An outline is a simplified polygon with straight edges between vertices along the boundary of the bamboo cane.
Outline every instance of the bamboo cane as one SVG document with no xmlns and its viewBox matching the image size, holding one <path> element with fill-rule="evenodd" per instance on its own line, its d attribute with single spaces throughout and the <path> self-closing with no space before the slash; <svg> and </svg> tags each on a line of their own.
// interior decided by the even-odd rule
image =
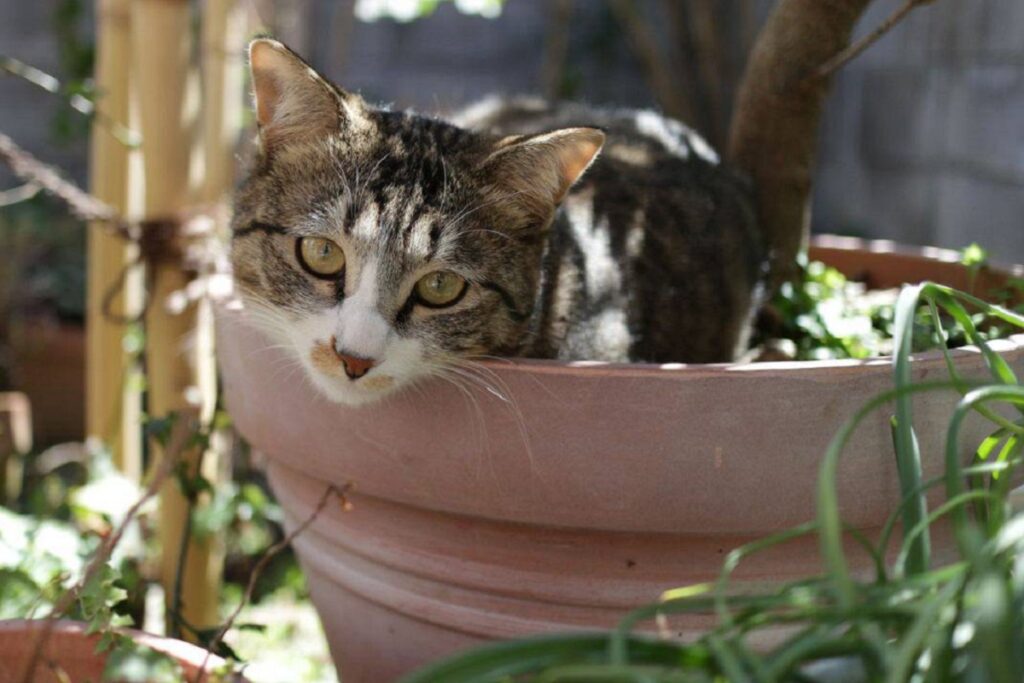
<svg viewBox="0 0 1024 683">
<path fill-rule="evenodd" d="M 141 398 L 139 390 L 127 379 L 131 368 L 122 341 L 126 330 L 123 324 L 105 316 L 102 303 L 108 291 L 117 286 L 122 270 L 137 256 L 135 247 L 94 226 L 88 233 L 86 420 L 88 435 L 99 439 L 111 448 L 115 463 L 126 476 L 138 481 L 141 474 Z M 136 156 L 99 121 L 113 122 L 125 126 L 129 124 L 130 0 L 100 0 L 97 4 L 97 47 L 96 85 L 101 95 L 97 98 L 90 159 L 91 192 L 126 216 L 138 208 L 140 179 L 129 173 L 130 157 Z M 142 292 L 138 272 L 124 279 L 120 293 L 111 302 L 110 311 L 122 317 L 136 313 L 141 306 Z"/>
<path fill-rule="evenodd" d="M 243 112 L 244 66 L 243 54 L 246 26 L 246 15 L 242 4 L 236 0 L 207 0 L 202 22 L 203 62 L 203 128 L 204 154 L 203 201 L 214 202 L 223 198 L 233 188 L 235 167 L 235 148 L 242 126 Z"/>
<path fill-rule="evenodd" d="M 225 200 L 234 187 L 236 146 L 243 126 L 245 71 L 243 48 L 247 26 L 247 15 L 241 2 L 234 0 L 206 0 L 202 20 L 203 116 L 203 176 L 201 190 L 203 203 L 211 205 Z M 217 377 L 213 333 L 213 303 L 208 297 L 198 302 L 199 330 L 211 337 L 198 345 L 211 351 L 202 361 L 207 365 L 200 375 L 216 383 Z M 218 463 L 220 471 L 209 475 L 226 479 L 233 433 L 226 429 L 213 434 L 206 458 L 209 464 Z M 209 422 L 215 406 L 210 405 L 210 414 L 203 417 Z M 217 386 L 211 386 L 206 391 L 216 394 Z"/>
<path fill-rule="evenodd" d="M 137 74 L 146 184 L 146 214 L 154 218 L 172 216 L 187 206 L 196 194 L 190 171 L 197 110 L 194 74 L 190 70 L 190 7 L 187 0 L 133 0 L 134 58 Z M 149 411 L 155 417 L 198 406 L 204 416 L 213 408 L 215 380 L 210 378 L 212 351 L 208 316 L 198 316 L 195 308 L 175 313 L 166 308 L 172 294 L 184 288 L 189 280 L 179 261 L 171 259 L 151 263 L 152 300 L 147 315 L 147 364 L 149 375 Z M 178 634 L 180 622 L 199 630 L 216 625 L 218 589 L 222 562 L 218 545 L 210 540 L 198 541 L 190 537 L 183 546 L 188 517 L 188 504 L 176 482 L 166 484 L 161 492 L 160 531 L 162 546 L 162 581 L 171 604 L 170 631 Z M 195 449 L 182 457 L 190 472 L 195 472 L 201 454 Z M 179 567 L 181 552 L 185 551 L 187 560 Z"/>
</svg>

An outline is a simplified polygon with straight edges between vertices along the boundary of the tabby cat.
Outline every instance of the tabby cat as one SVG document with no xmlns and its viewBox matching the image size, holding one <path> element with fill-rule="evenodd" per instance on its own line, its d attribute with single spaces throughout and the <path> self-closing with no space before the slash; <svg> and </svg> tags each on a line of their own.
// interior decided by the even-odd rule
<svg viewBox="0 0 1024 683">
<path fill-rule="evenodd" d="M 235 195 L 232 260 L 236 283 L 251 317 L 275 333 L 326 396 L 345 403 L 363 403 L 472 357 L 503 356 L 611 361 L 710 362 L 731 360 L 745 346 L 764 260 L 747 187 L 721 165 L 709 145 L 682 124 L 649 111 L 603 110 L 531 100 L 491 100 L 466 110 L 454 123 L 370 106 L 358 96 L 331 84 L 279 42 L 260 38 L 249 46 L 259 144 L 252 170 Z"/>
</svg>

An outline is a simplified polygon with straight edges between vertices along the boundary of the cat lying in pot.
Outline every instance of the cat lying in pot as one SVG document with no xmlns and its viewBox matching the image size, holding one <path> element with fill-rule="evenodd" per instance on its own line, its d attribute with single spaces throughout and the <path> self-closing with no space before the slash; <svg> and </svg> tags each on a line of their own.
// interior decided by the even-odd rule
<svg viewBox="0 0 1024 683">
<path fill-rule="evenodd" d="M 374 400 L 424 377 L 456 372 L 473 357 L 504 356 L 621 362 L 728 362 L 745 348 L 765 259 L 747 186 L 723 167 L 705 142 L 682 124 L 649 111 L 606 110 L 523 99 L 486 101 L 463 112 L 453 122 L 372 107 L 356 95 L 334 86 L 279 42 L 260 38 L 249 46 L 260 145 L 252 169 L 235 196 L 232 257 L 236 284 L 251 318 L 270 331 L 297 358 L 312 381 L 328 398 L 351 405 Z"/>
</svg>

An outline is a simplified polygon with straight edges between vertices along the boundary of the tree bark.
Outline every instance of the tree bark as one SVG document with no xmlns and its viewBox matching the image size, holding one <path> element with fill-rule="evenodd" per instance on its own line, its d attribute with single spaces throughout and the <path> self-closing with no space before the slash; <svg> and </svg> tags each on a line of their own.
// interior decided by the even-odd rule
<svg viewBox="0 0 1024 683">
<path fill-rule="evenodd" d="M 765 24 L 754 46 L 736 97 L 728 150 L 730 162 L 752 178 L 759 221 L 770 255 L 770 283 L 773 288 L 795 276 L 797 255 L 808 239 L 810 220 L 810 198 L 819 124 L 831 79 L 816 77 L 816 70 L 848 45 L 854 26 L 871 0 L 780 0 Z"/>
</svg>

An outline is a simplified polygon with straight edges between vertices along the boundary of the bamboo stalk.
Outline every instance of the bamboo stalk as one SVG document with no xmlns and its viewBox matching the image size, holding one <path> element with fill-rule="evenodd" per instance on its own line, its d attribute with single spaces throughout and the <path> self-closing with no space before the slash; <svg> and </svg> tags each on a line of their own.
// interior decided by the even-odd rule
<svg viewBox="0 0 1024 683">
<path fill-rule="evenodd" d="M 115 463 L 125 475 L 136 481 L 141 478 L 141 394 L 127 378 L 132 369 L 122 341 L 126 330 L 124 324 L 103 314 L 103 300 L 109 290 L 117 286 L 122 271 L 136 256 L 136 247 L 103 230 L 90 229 L 88 233 L 86 417 L 88 435 L 99 439 L 111 448 Z M 99 0 L 98 5 L 96 83 L 101 96 L 97 98 L 90 157 L 91 192 L 125 216 L 138 207 L 140 179 L 129 173 L 130 158 L 137 155 L 119 141 L 104 122 L 125 128 L 129 121 L 130 81 L 129 73 L 131 42 L 129 0 Z M 137 273 L 125 279 L 120 293 L 111 302 L 111 312 L 123 318 L 138 312 L 142 299 L 142 285 Z"/>
<path fill-rule="evenodd" d="M 245 74 L 243 51 L 246 28 L 246 16 L 243 5 L 236 0 L 207 0 L 202 23 L 204 169 L 202 200 L 210 203 L 220 200 L 232 189 L 234 183 L 235 147 L 242 128 Z"/>
<path fill-rule="evenodd" d="M 190 7 L 187 0 L 133 0 L 134 44 L 133 59 L 138 72 L 138 87 L 146 184 L 146 214 L 152 218 L 175 216 L 196 196 L 191 167 L 197 115 L 195 82 L 190 63 Z M 154 417 L 198 407 L 202 416 L 208 414 L 215 399 L 209 359 L 212 355 L 208 316 L 201 316 L 192 308 L 177 312 L 167 309 L 171 295 L 183 289 L 189 280 L 179 261 L 172 258 L 151 263 L 151 302 L 147 315 L 147 365 L 149 373 L 149 410 Z M 162 582 L 175 610 L 169 610 L 171 633 L 178 632 L 178 618 L 198 629 L 212 628 L 217 622 L 218 589 L 222 563 L 218 543 L 187 538 L 189 506 L 176 481 L 165 484 L 161 493 L 160 530 L 162 545 Z M 202 454 L 195 448 L 182 456 L 190 473 L 198 467 Z M 182 551 L 187 559 L 180 563 Z"/>
</svg>

